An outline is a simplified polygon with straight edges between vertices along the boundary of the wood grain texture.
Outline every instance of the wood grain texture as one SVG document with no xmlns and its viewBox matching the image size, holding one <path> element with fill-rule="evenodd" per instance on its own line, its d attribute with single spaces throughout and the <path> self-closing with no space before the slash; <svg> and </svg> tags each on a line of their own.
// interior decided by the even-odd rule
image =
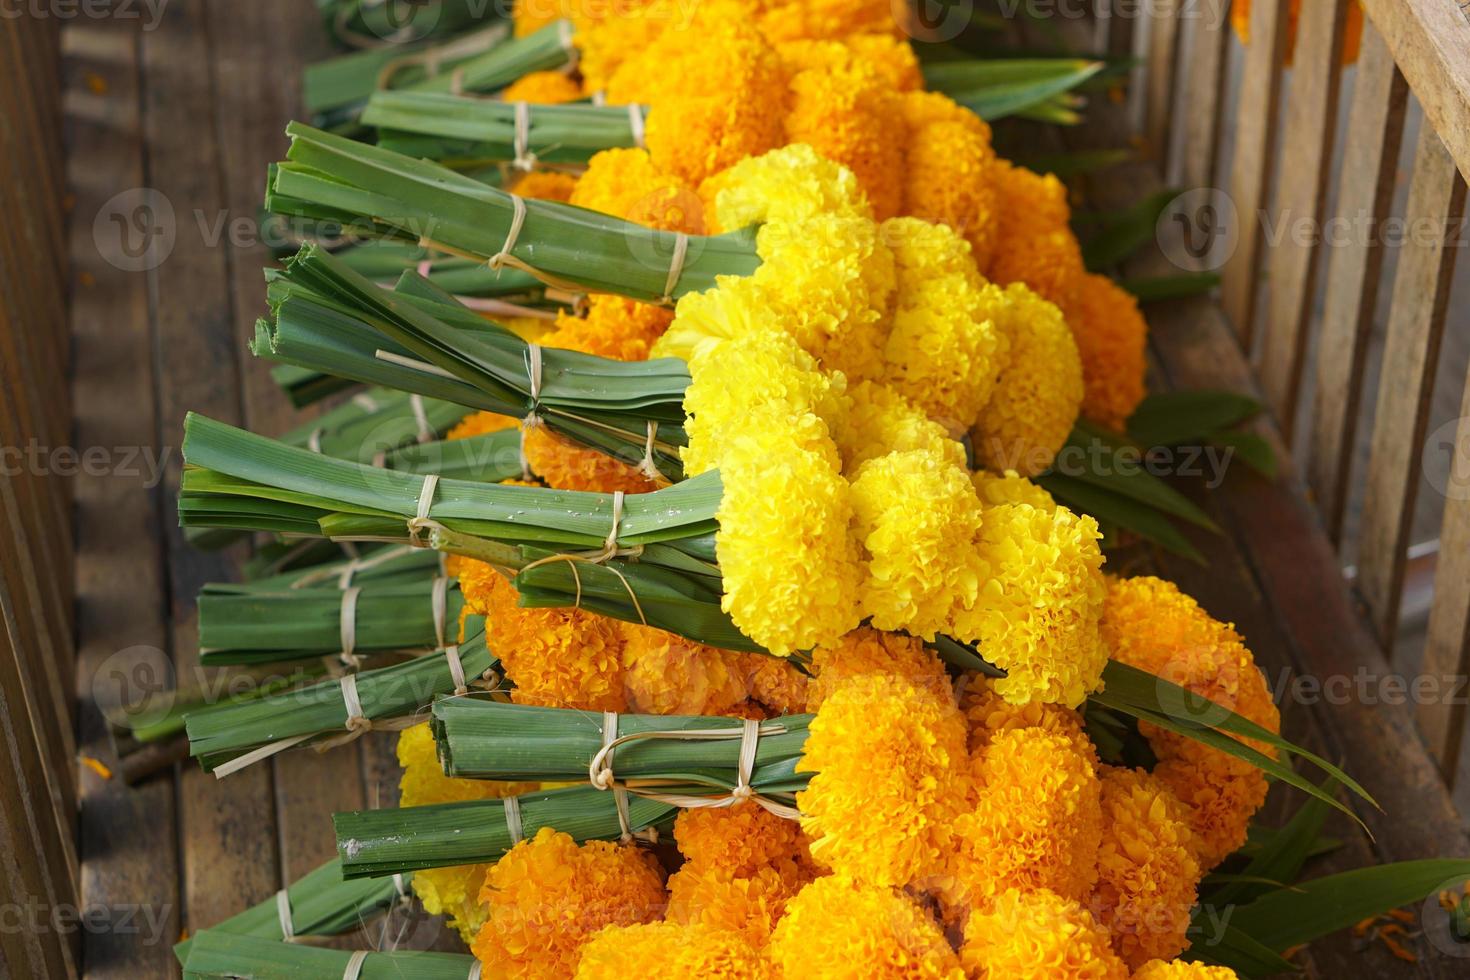
<svg viewBox="0 0 1470 980">
<path fill-rule="evenodd" d="M 1176 83 L 1179 43 L 1181 32 L 1181 14 L 1186 0 L 1164 0 L 1153 6 L 1153 15 L 1148 22 L 1148 47 L 1146 70 L 1146 97 L 1144 121 L 1144 137 L 1147 150 L 1167 168 L 1170 134 L 1175 116 L 1174 110 L 1179 92 Z"/>
<path fill-rule="evenodd" d="M 1457 8 L 1461 0 L 1361 0 L 1365 13 L 1381 34 L 1423 108 L 1427 119 L 1439 134 L 1463 176 L 1470 180 L 1470 18 Z"/>
<path fill-rule="evenodd" d="M 1258 216 L 1263 212 L 1274 167 L 1285 48 L 1288 4 L 1283 0 L 1268 0 L 1252 4 L 1250 19 L 1250 36 L 1236 108 L 1234 136 L 1234 157 L 1230 165 L 1229 191 L 1240 225 L 1236 249 L 1223 268 L 1221 293 L 1223 306 L 1246 350 L 1250 351 L 1254 335 L 1254 318 L 1262 270 L 1265 230 Z"/>
<path fill-rule="evenodd" d="M 1368 349 L 1383 267 L 1382 223 L 1389 215 L 1408 99 L 1408 86 L 1379 33 L 1366 23 L 1348 123 L 1336 211 L 1350 225 L 1347 240 L 1330 248 L 1323 316 L 1316 353 L 1316 379 L 1307 475 L 1330 540 L 1340 543 Z"/>
<path fill-rule="evenodd" d="M 1187 107 L 1178 122 L 1184 132 L 1179 154 L 1166 171 L 1174 182 L 1185 190 L 1214 186 L 1216 161 L 1221 124 L 1221 99 L 1223 90 L 1227 51 L 1231 35 L 1227 11 L 1228 0 L 1198 0 L 1194 15 L 1185 21 L 1186 47 L 1181 59 L 1183 67 L 1183 105 Z"/>
<path fill-rule="evenodd" d="M 1407 232 L 1399 257 L 1385 344 L 1367 478 L 1358 561 L 1358 585 L 1383 648 L 1391 653 L 1397 625 L 1404 564 L 1420 471 L 1429 404 L 1442 337 L 1451 283 L 1451 271 L 1458 249 L 1447 247 L 1450 236 L 1459 236 L 1467 189 L 1443 143 L 1428 126 L 1421 130 L 1405 222 Z"/>
<path fill-rule="evenodd" d="M 1274 206 L 1276 226 L 1285 233 L 1271 249 L 1267 263 L 1270 287 L 1263 332 L 1260 380 L 1287 445 L 1292 443 L 1317 282 L 1317 275 L 1337 121 L 1341 78 L 1340 55 L 1348 5 L 1353 0 L 1320 0 L 1301 9 L 1285 124 L 1283 166 Z"/>
<path fill-rule="evenodd" d="M 145 160 L 140 103 L 137 23 L 106 18 L 77 20 L 64 32 L 67 181 L 74 202 L 69 229 L 73 282 L 70 324 L 74 350 L 72 385 L 78 446 L 134 447 L 159 458 L 147 276 L 118 268 L 103 257 L 93 223 L 113 194 L 145 183 Z M 122 650 L 158 650 L 154 663 L 166 661 L 169 647 L 164 564 L 159 532 L 167 505 L 146 475 L 106 471 L 79 476 L 76 489 L 76 542 L 78 739 L 82 753 L 112 763 L 108 724 L 93 697 L 99 691 L 109 698 L 117 681 L 111 670 L 142 662 L 113 657 Z M 181 931 L 174 773 L 134 788 L 84 771 L 80 779 L 82 896 L 87 904 L 143 906 L 162 926 L 162 942 L 143 942 L 136 936 L 106 931 L 84 935 L 83 962 L 88 978 L 114 980 L 171 975 L 171 943 Z"/>
</svg>

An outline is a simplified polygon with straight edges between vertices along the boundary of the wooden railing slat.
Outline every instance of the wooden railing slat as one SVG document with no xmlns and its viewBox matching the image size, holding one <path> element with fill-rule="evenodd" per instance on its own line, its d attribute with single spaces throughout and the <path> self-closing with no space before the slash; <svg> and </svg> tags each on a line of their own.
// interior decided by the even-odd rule
<svg viewBox="0 0 1470 980">
<path fill-rule="evenodd" d="M 1358 586 L 1367 605 L 1370 618 L 1385 651 L 1393 650 L 1410 524 L 1412 520 L 1430 398 L 1443 332 L 1456 250 L 1447 246 L 1447 238 L 1460 234 L 1459 223 L 1464 213 L 1466 187 L 1447 149 L 1431 128 L 1425 125 L 1420 135 L 1405 222 L 1407 231 L 1399 256 L 1379 385 L 1360 541 Z"/>
<path fill-rule="evenodd" d="M 1380 34 L 1369 24 L 1365 24 L 1346 139 L 1347 147 L 1338 191 L 1337 212 L 1352 221 L 1347 240 L 1330 249 L 1323 318 L 1316 353 L 1316 379 L 1307 475 L 1330 539 L 1337 545 L 1341 535 L 1368 348 L 1385 255 L 1379 235 L 1392 203 L 1396 168 L 1403 135 L 1408 95 L 1407 84 Z"/>
<path fill-rule="evenodd" d="M 1248 44 L 1236 112 L 1234 159 L 1231 165 L 1230 193 L 1240 226 L 1236 249 L 1222 270 L 1222 304 L 1246 350 L 1250 351 L 1253 337 L 1255 309 L 1262 266 L 1265 231 L 1257 217 L 1265 203 L 1274 165 L 1287 28 L 1288 4 L 1282 0 L 1256 0 L 1251 9 Z"/>
<path fill-rule="evenodd" d="M 1318 262 L 1337 119 L 1341 77 L 1340 54 L 1349 0 L 1317 0 L 1303 6 L 1300 17 L 1284 136 L 1283 165 L 1274 208 L 1280 238 L 1269 251 L 1270 290 L 1263 333 L 1260 381 L 1284 439 L 1291 445 L 1316 288 Z"/>
<path fill-rule="evenodd" d="M 1188 43 L 1183 60 L 1185 79 L 1183 87 L 1183 104 L 1186 108 L 1179 123 L 1184 127 L 1184 136 L 1177 165 L 1165 171 L 1172 176 L 1177 174 L 1184 190 L 1214 186 L 1227 49 L 1231 34 L 1227 21 L 1227 0 L 1198 0 L 1195 16 L 1186 20 Z"/>
<path fill-rule="evenodd" d="M 1464 0 L 1360 0 L 1367 16 L 1382 34 L 1423 109 L 1427 120 L 1440 136 L 1463 176 L 1470 181 L 1470 17 L 1458 9 Z"/>
<path fill-rule="evenodd" d="M 1445 489 L 1445 504 L 1431 610 L 1420 673 L 1458 690 L 1460 697 L 1424 701 L 1419 705 L 1418 720 L 1428 745 L 1440 763 L 1445 776 L 1454 785 L 1466 738 L 1465 684 L 1470 668 L 1470 377 L 1467 378 L 1459 417 L 1450 447 L 1427 446 L 1430 451 L 1447 448 L 1451 458 Z"/>
<path fill-rule="evenodd" d="M 1145 141 L 1148 151 L 1166 167 L 1168 158 L 1171 128 L 1178 91 L 1175 84 L 1178 46 L 1181 28 L 1181 6 L 1184 0 L 1166 0 L 1153 6 L 1153 16 L 1149 19 L 1148 54 L 1146 73 Z"/>
</svg>

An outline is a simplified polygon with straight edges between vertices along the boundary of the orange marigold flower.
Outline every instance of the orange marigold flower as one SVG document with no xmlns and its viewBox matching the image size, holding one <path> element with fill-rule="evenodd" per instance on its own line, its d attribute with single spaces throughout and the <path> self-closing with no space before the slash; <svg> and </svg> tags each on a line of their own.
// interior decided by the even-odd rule
<svg viewBox="0 0 1470 980">
<path fill-rule="evenodd" d="M 685 809 L 679 812 L 674 825 L 674 837 L 680 851 L 688 862 L 703 868 L 723 871 L 738 876 L 750 876 L 761 868 L 804 857 L 804 840 L 798 823 L 771 813 L 758 805 L 747 803 L 730 807 Z"/>
<path fill-rule="evenodd" d="M 1075 306 L 1078 287 L 1085 272 L 1079 245 L 1069 226 L 1070 214 L 1066 189 L 1053 175 L 1042 176 L 998 158 L 990 169 L 999 205 L 999 219 L 994 241 L 1005 245 L 994 249 L 985 274 L 999 284 L 1024 283 L 1044 298 L 1067 310 Z"/>
<path fill-rule="evenodd" d="M 634 846 L 593 840 L 579 847 L 569 835 L 543 827 L 533 839 L 519 842 L 490 869 L 479 899 L 488 906 L 489 916 L 472 947 L 488 976 L 532 979 L 573 976 L 585 943 L 604 926 L 642 923 L 658 919 L 666 902 L 662 872 L 653 854 Z"/>
<path fill-rule="evenodd" d="M 972 756 L 987 747 L 996 735 L 1018 729 L 1037 729 L 1070 739 L 1079 750 L 1097 764 L 1096 750 L 1086 735 L 1079 712 L 1060 705 L 1034 702 L 1018 705 L 1007 702 L 995 692 L 992 682 L 987 677 L 967 674 L 964 692 L 960 699 L 960 706 L 970 725 L 969 745 Z"/>
<path fill-rule="evenodd" d="M 506 102 L 525 102 L 535 104 L 559 104 L 577 101 L 583 97 L 581 85 L 563 71 L 539 71 L 526 74 L 501 91 L 500 98 Z"/>
<path fill-rule="evenodd" d="M 673 318 L 673 310 L 610 294 L 599 294 L 589 298 L 585 318 L 563 312 L 558 314 L 555 328 L 541 339 L 542 346 L 571 350 L 624 361 L 647 360 L 651 347 L 668 327 Z"/>
<path fill-rule="evenodd" d="M 960 957 L 970 976 L 1000 980 L 1128 980 L 1128 969 L 1110 948 L 1108 934 L 1081 904 L 1046 890 L 1025 891 L 1011 889 L 998 896 L 991 908 L 972 914 L 967 925 Z"/>
<path fill-rule="evenodd" d="M 807 675 L 797 668 L 789 659 L 772 657 L 759 654 L 748 654 L 745 659 L 747 686 L 752 698 L 778 715 L 801 713 L 807 709 L 809 679 Z"/>
<path fill-rule="evenodd" d="M 894 15 L 890 0 L 770 0 L 758 17 L 761 29 L 773 43 L 806 39 L 840 39 L 853 34 L 885 34 L 896 36 L 902 33 L 902 26 Z"/>
<path fill-rule="evenodd" d="M 1101 788 L 1091 753 L 1081 749 L 1073 736 L 1053 734 L 1040 728 L 1019 728 L 995 732 L 973 761 L 970 770 L 977 795 L 972 809 L 957 816 L 952 823 L 957 846 L 939 890 L 951 920 L 962 920 L 967 911 L 987 908 L 996 895 L 1008 888 L 1049 889 L 1066 899 L 1085 900 L 1096 881 L 1098 850 L 1102 834 L 1099 807 Z"/>
<path fill-rule="evenodd" d="M 548 171 L 534 171 L 523 175 L 515 182 L 513 189 L 517 195 L 527 198 L 555 201 L 564 203 L 569 201 L 578 180 L 570 174 Z"/>
<path fill-rule="evenodd" d="M 519 424 L 519 420 L 511 417 L 487 411 L 479 411 L 468 415 L 448 431 L 444 438 L 448 440 L 464 439 L 488 434 L 512 428 Z"/>
<path fill-rule="evenodd" d="M 848 876 L 835 875 L 811 881 L 787 905 L 786 914 L 778 924 L 767 952 L 781 976 L 806 980 L 844 980 L 858 975 L 875 980 L 963 980 L 958 958 L 937 923 L 922 907 L 896 889 L 860 883 Z"/>
<path fill-rule="evenodd" d="M 754 948 L 763 948 L 769 940 L 789 901 L 813 875 L 789 859 L 780 865 L 760 868 L 745 876 L 734 875 L 724 869 L 703 867 L 693 862 L 687 863 L 669 879 L 670 899 L 666 917 L 671 921 L 741 934 Z"/>
<path fill-rule="evenodd" d="M 690 185 L 678 177 L 661 171 L 654 163 L 645 149 L 616 148 L 601 151 L 592 157 L 586 170 L 577 181 L 570 199 L 572 204 L 663 230 L 699 234 L 706 234 L 702 200 Z"/>
<path fill-rule="evenodd" d="M 483 562 L 465 562 L 459 578 L 468 609 L 486 616 L 487 643 L 498 654 L 507 675 L 517 684 L 511 695 L 517 703 L 600 711 L 627 711 L 622 666 L 623 636 L 618 622 L 577 608 L 534 609 L 517 606 L 518 595 L 511 583 Z"/>
<path fill-rule="evenodd" d="M 646 714 L 728 715 L 747 698 L 747 689 L 738 654 L 706 646 L 658 629 L 630 623 L 622 623 L 623 643 L 622 659 L 624 684 L 630 711 Z"/>
<path fill-rule="evenodd" d="M 1114 949 L 1134 969 L 1150 959 L 1171 959 L 1188 947 L 1187 933 L 1200 875 L 1186 809 L 1162 781 L 1141 770 L 1109 768 L 1103 772 L 1101 802 L 1103 835 L 1098 857 L 1098 881 L 1090 907 L 1112 934 Z"/>
<path fill-rule="evenodd" d="M 804 711 L 817 712 L 828 696 L 841 687 L 862 686 L 883 678 L 894 678 L 919 691 L 927 692 L 941 702 L 952 702 L 952 692 L 948 674 L 936 654 L 915 637 L 880 631 L 865 627 L 847 633 L 836 642 L 819 645 L 813 652 L 812 668 L 816 676 L 806 686 L 808 696 Z"/>
<path fill-rule="evenodd" d="M 1213 619 L 1196 602 L 1172 584 L 1152 576 L 1110 581 L 1101 626 L 1104 642 L 1115 659 L 1158 676 L 1206 698 L 1276 733 L 1280 728 L 1280 715 L 1252 655 L 1233 626 Z M 1251 764 L 1189 738 L 1144 724 L 1141 728 L 1159 760 L 1154 773 L 1188 807 L 1201 867 L 1211 869 L 1245 841 L 1247 824 L 1264 801 L 1267 787 L 1265 774 Z M 1273 757 L 1276 751 L 1266 744 L 1247 742 Z"/>
<path fill-rule="evenodd" d="M 840 43 L 829 42 L 825 45 L 812 43 L 801 53 L 811 55 L 816 67 L 800 66 L 791 79 L 791 103 L 785 119 L 785 142 L 809 144 L 818 154 L 850 169 L 865 192 L 877 221 L 896 216 L 902 203 L 901 181 L 905 124 L 899 98 L 886 78 Z"/>
<path fill-rule="evenodd" d="M 1213 966 L 1192 962 L 1178 961 L 1166 962 L 1159 959 L 1145 964 L 1133 974 L 1133 980 L 1238 980 L 1238 975 L 1231 968 L 1220 966 Z"/>
<path fill-rule="evenodd" d="M 547 427 L 538 425 L 525 430 L 523 452 L 532 472 L 554 489 L 609 493 L 620 491 L 627 493 L 645 493 L 658 489 L 658 484 L 641 474 L 636 466 L 624 463 L 599 451 L 577 446 L 550 432 Z"/>
<path fill-rule="evenodd" d="M 1090 274 L 1081 279 L 1074 308 L 1065 311 L 1081 358 L 1085 390 L 1081 413 L 1093 421 L 1120 432 L 1144 396 L 1145 352 L 1147 326 L 1135 298 L 1107 277 Z"/>
<path fill-rule="evenodd" d="M 1363 12 L 1360 4 L 1355 2 L 1348 8 L 1340 57 L 1342 65 L 1350 65 L 1357 61 L 1360 51 L 1363 28 Z M 1235 0 L 1231 6 L 1231 24 L 1242 44 L 1248 45 L 1250 41 L 1251 0 Z M 1284 64 L 1289 66 L 1293 64 L 1302 0 L 1290 0 L 1289 6 Z"/>
<path fill-rule="evenodd" d="M 938 869 L 950 835 L 949 818 L 965 789 L 966 737 L 965 721 L 955 705 L 901 680 L 876 676 L 866 683 L 841 685 L 826 696 L 813 722 L 797 772 L 814 772 L 807 789 L 796 795 L 814 861 L 834 871 L 872 885 L 902 886 Z"/>
<path fill-rule="evenodd" d="M 768 965 L 757 950 L 738 933 L 699 923 L 664 922 L 604 927 L 583 949 L 574 980 L 626 980 L 630 977 L 697 977 L 715 980 L 756 980 L 768 975 Z"/>
<path fill-rule="evenodd" d="M 948 226 L 963 235 L 972 246 L 974 262 L 980 270 L 989 267 L 997 239 L 999 203 L 993 173 L 995 167 L 990 128 L 978 116 L 940 93 L 915 91 L 903 96 L 900 106 L 908 129 L 905 153 L 902 213 Z"/>
</svg>

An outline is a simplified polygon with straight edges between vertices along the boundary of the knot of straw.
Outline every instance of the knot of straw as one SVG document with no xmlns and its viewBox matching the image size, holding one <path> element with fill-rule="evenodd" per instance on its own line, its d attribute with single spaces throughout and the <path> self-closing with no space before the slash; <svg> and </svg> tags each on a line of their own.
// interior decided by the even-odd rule
<svg viewBox="0 0 1470 980">
<path fill-rule="evenodd" d="M 759 794 L 751 783 L 760 737 L 764 734 L 781 734 L 787 730 L 784 725 L 746 719 L 739 728 L 658 730 L 617 735 L 618 712 L 605 712 L 602 731 L 603 745 L 589 763 L 589 781 L 596 789 L 614 791 L 624 841 L 632 837 L 627 818 L 627 793 L 681 808 L 723 808 L 751 801 L 776 815 L 789 819 L 798 819 L 801 813 L 795 808 Z M 665 794 L 657 791 L 658 780 L 619 781 L 614 772 L 614 755 L 619 746 L 636 741 L 654 739 L 687 740 L 726 740 L 735 738 L 741 739 L 736 785 L 724 795 Z"/>
<path fill-rule="evenodd" d="M 679 231 L 676 235 L 672 257 L 665 284 L 664 291 L 658 302 L 662 305 L 671 305 L 673 301 L 673 293 L 682 274 L 687 255 L 689 244 L 688 234 Z"/>
<path fill-rule="evenodd" d="M 522 100 L 514 103 L 514 126 L 512 167 L 527 172 L 534 170 L 537 160 L 537 155 L 529 150 L 530 104 L 526 101 Z"/>
<path fill-rule="evenodd" d="M 421 548 L 429 546 L 420 537 L 420 532 L 427 529 L 431 530 L 442 526 L 431 519 L 431 512 L 439 478 L 438 474 L 429 474 L 424 477 L 417 503 L 416 516 L 407 520 L 407 527 L 410 544 L 414 547 Z"/>
<path fill-rule="evenodd" d="M 646 423 L 646 437 L 642 459 L 637 468 L 638 472 L 647 480 L 657 483 L 663 480 L 662 474 L 658 469 L 654 460 L 654 451 L 657 435 L 658 422 L 649 419 Z"/>
<path fill-rule="evenodd" d="M 339 634 L 341 646 L 339 657 L 343 665 L 350 670 L 358 669 L 361 665 L 361 658 L 355 654 L 356 632 L 356 616 L 358 601 L 361 591 L 361 586 L 350 586 L 342 589 L 339 616 Z"/>
<path fill-rule="evenodd" d="M 560 553 L 539 559 L 524 566 L 518 575 L 537 567 L 550 564 L 564 562 L 568 564 L 576 587 L 574 607 L 580 608 L 582 597 L 582 584 L 577 565 L 581 563 L 601 565 L 618 578 L 626 590 L 643 625 L 649 625 L 636 593 L 623 573 L 606 563 L 617 557 L 636 557 L 642 554 L 642 544 L 627 549 L 620 546 L 618 539 L 623 512 L 625 492 L 616 490 L 612 496 L 611 528 L 601 550 L 575 553 Z"/>
<path fill-rule="evenodd" d="M 642 106 L 635 102 L 628 104 L 627 108 L 632 138 L 639 149 L 646 149 L 646 123 Z"/>
<path fill-rule="evenodd" d="M 578 283 L 543 272 L 513 254 L 527 216 L 527 206 L 523 197 L 508 192 L 512 205 L 512 220 L 501 248 L 486 261 L 487 267 L 495 273 L 508 266 L 523 271 L 550 287 L 576 293 L 581 287 Z M 434 248 L 454 254 L 464 254 L 425 237 L 420 239 L 420 245 L 426 248 Z"/>
</svg>

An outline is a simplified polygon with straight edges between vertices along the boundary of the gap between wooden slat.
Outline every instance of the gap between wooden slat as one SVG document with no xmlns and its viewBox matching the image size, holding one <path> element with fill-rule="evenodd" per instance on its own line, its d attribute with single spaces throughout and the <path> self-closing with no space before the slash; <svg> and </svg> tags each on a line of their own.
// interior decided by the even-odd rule
<svg viewBox="0 0 1470 980">
<path fill-rule="evenodd" d="M 1231 32 L 1228 25 L 1227 0 L 1197 0 L 1194 16 L 1186 19 L 1188 43 L 1182 57 L 1185 75 L 1182 118 L 1183 138 L 1178 156 L 1166 171 L 1174 182 L 1189 190 L 1214 186 L 1214 171 L 1218 145 L 1227 49 Z"/>
</svg>

